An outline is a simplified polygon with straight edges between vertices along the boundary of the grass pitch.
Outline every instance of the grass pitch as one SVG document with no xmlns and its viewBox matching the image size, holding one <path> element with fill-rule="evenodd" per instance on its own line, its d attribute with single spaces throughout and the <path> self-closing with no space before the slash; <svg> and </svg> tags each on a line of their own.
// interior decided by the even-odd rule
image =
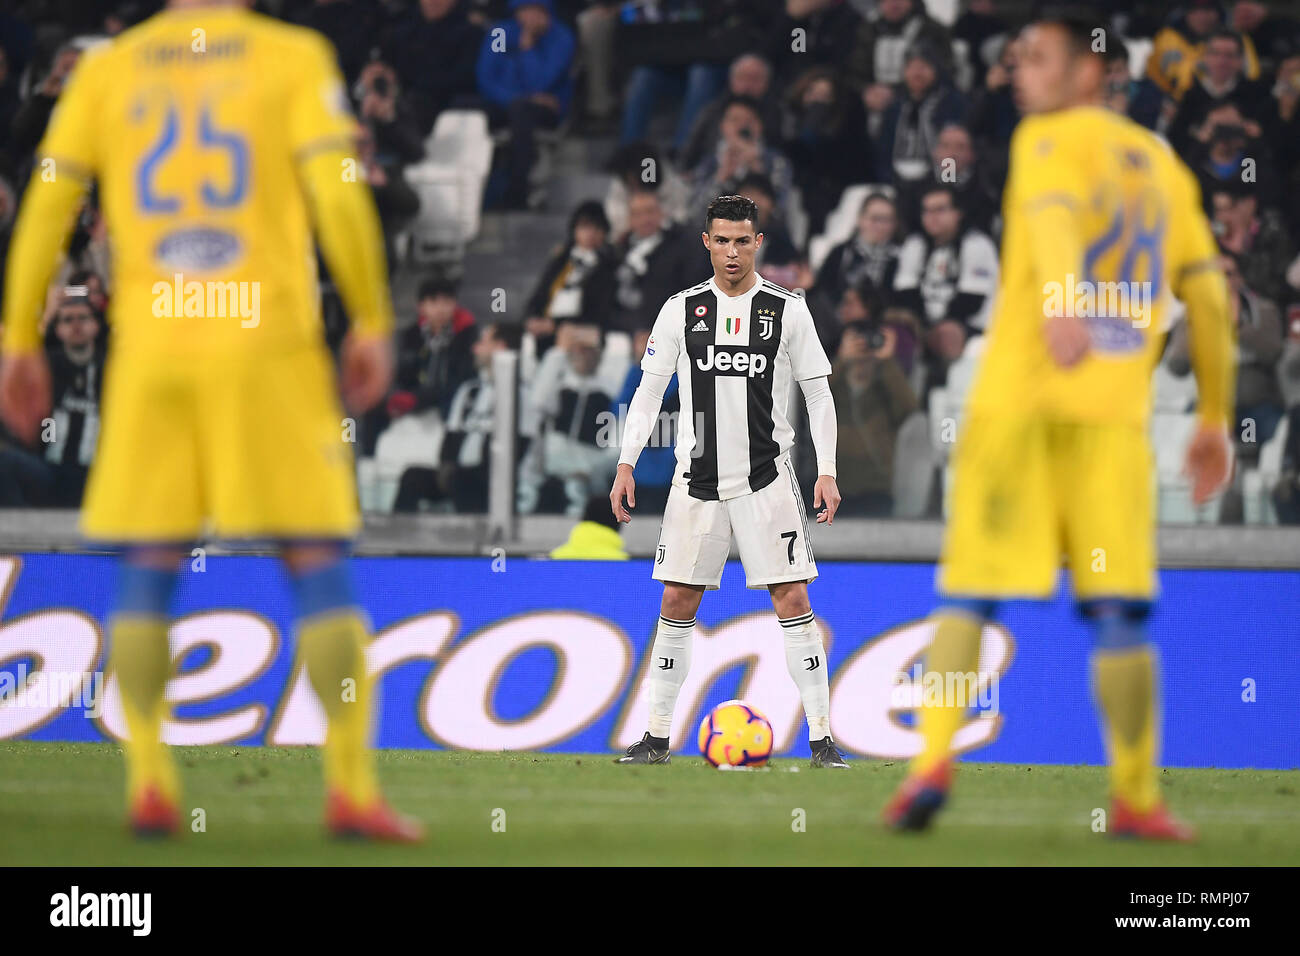
<svg viewBox="0 0 1300 956">
<path fill-rule="evenodd" d="M 201 807 L 207 828 L 170 842 L 135 842 L 124 829 L 123 757 L 115 744 L 0 743 L 0 865 L 886 865 L 1300 865 L 1300 771 L 1169 770 L 1162 777 L 1170 806 L 1201 829 L 1201 842 L 1191 847 L 1113 841 L 1092 830 L 1094 808 L 1105 807 L 1105 770 L 1087 767 L 962 764 L 953 801 L 932 833 L 906 836 L 890 833 L 877 824 L 879 810 L 903 775 L 903 764 L 856 759 L 850 771 L 812 771 L 803 760 L 776 760 L 766 771 L 718 772 L 688 753 L 666 767 L 615 767 L 609 755 L 381 751 L 378 761 L 385 790 L 396 807 L 421 817 L 431 829 L 427 844 L 412 848 L 336 843 L 322 836 L 320 758 L 314 748 L 180 748 L 187 812 Z"/>
</svg>

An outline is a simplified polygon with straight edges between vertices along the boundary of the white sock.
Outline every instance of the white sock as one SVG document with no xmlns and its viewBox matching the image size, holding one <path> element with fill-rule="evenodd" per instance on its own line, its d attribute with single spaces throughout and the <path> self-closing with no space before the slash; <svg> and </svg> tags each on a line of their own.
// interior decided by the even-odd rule
<svg viewBox="0 0 1300 956">
<path fill-rule="evenodd" d="M 788 670 L 799 690 L 809 728 L 809 739 L 814 742 L 831 735 L 829 710 L 830 698 L 826 654 L 812 610 L 804 614 L 788 619 L 778 619 L 783 631 Z"/>
<path fill-rule="evenodd" d="M 652 737 L 669 738 L 677 697 L 689 671 L 695 617 L 685 622 L 660 616 L 650 664 L 649 692 L 650 700 L 649 732 Z"/>
</svg>

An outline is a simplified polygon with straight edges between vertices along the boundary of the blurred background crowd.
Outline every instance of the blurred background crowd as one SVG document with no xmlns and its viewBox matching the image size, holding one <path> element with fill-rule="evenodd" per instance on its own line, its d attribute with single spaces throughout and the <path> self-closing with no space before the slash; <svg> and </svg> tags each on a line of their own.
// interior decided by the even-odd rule
<svg viewBox="0 0 1300 956">
<path fill-rule="evenodd" d="M 363 503 L 369 510 L 481 512 L 485 509 L 498 393 L 492 358 L 503 350 L 519 355 L 515 487 L 517 512 L 601 516 L 588 502 L 606 494 L 618 454 L 619 420 L 639 379 L 638 362 L 663 299 L 711 275 L 700 237 L 704 205 L 715 195 L 737 192 L 756 201 L 764 236 L 757 267 L 764 277 L 806 295 L 834 370 L 843 515 L 929 517 L 942 513 L 946 463 L 997 288 L 1001 197 L 1018 110 L 1010 86 L 1016 67 L 1015 31 L 1038 6 L 1031 0 L 259 0 L 256 10 L 321 31 L 334 45 L 360 127 L 360 157 L 382 218 L 399 320 L 396 383 L 386 402 L 359 423 L 357 451 Z M 1163 520 L 1300 524 L 1300 10 L 1282 0 L 1162 2 L 1105 1 L 1106 105 L 1163 136 L 1195 173 L 1220 246 L 1238 330 L 1238 469 L 1231 491 L 1208 509 L 1193 509 L 1178 470 L 1196 399 L 1181 321 L 1175 316 L 1157 375 L 1154 426 Z M 76 507 L 94 450 L 112 290 L 108 251 L 92 194 L 47 303 L 46 337 L 55 383 L 55 441 L 28 447 L 0 433 L 0 507 Z M 81 52 L 156 12 L 160 1 L 22 0 L 0 13 L 0 249 L 4 249 L 50 113 Z M 661 427 L 637 467 L 639 514 L 661 508 L 673 473 L 674 392 L 667 394 Z M 346 321 L 326 281 L 326 335 L 337 345 Z"/>
</svg>

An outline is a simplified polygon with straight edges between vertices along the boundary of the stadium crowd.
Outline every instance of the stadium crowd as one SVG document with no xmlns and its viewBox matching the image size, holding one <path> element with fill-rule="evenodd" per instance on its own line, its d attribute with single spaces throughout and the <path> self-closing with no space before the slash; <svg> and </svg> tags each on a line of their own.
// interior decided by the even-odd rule
<svg viewBox="0 0 1300 956">
<path fill-rule="evenodd" d="M 336 49 L 361 129 L 359 155 L 382 217 L 392 268 L 402 269 L 398 240 L 421 206 L 405 175 L 445 110 L 482 110 L 496 134 L 497 156 L 483 199 L 486 210 L 530 210 L 541 202 L 534 173 L 545 134 L 617 144 L 606 163 L 607 191 L 576 205 L 521 314 L 471 315 L 450 272 L 421 277 L 413 301 L 400 301 L 394 392 L 363 424 L 358 454 L 372 457 L 386 430 L 408 415 L 436 419 L 440 438 L 426 459 L 394 476 L 393 509 L 484 510 L 496 398 L 491 358 L 502 349 L 521 354 L 517 497 L 518 511 L 582 514 L 591 496 L 605 494 L 618 456 L 617 418 L 635 388 L 650 326 L 665 298 L 711 274 L 699 237 L 702 209 L 716 194 L 739 193 L 755 201 L 764 237 L 757 264 L 764 277 L 807 295 L 834 373 L 843 515 L 936 515 L 941 497 L 937 424 L 959 404 L 978 356 L 997 284 L 1001 201 L 1011 136 L 1019 117 L 1010 84 L 1016 68 L 1015 28 L 1038 4 L 1033 0 L 952 0 L 959 15 L 945 26 L 918 0 L 261 0 L 257 9 L 322 31 Z M 1194 172 L 1219 241 L 1238 329 L 1240 469 L 1257 466 L 1261 448 L 1287 429 L 1271 500 L 1278 521 L 1300 521 L 1300 19 L 1276 0 L 1110 1 L 1091 5 L 1106 12 L 1107 105 L 1163 136 Z M 93 451 L 107 340 L 108 254 L 92 196 L 81 217 L 46 311 L 47 342 L 54 378 L 56 440 L 31 448 L 0 434 L 0 506 L 76 506 Z M 29 1 L 0 16 L 0 250 L 6 247 L 17 204 L 62 84 L 87 46 L 134 24 L 161 4 Z M 1157 407 L 1176 413 L 1193 408 L 1186 334 L 1176 320 L 1157 374 Z M 662 506 L 673 471 L 670 391 L 664 426 L 636 468 L 641 511 Z M 1243 520 L 1240 481 L 1225 501 L 1220 521 Z M 327 299 L 327 332 L 336 341 L 344 326 Z"/>
</svg>

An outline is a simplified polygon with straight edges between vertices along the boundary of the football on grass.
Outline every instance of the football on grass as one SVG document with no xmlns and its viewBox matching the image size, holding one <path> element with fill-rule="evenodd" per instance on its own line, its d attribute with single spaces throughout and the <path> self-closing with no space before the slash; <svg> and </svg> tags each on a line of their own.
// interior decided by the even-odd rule
<svg viewBox="0 0 1300 956">
<path fill-rule="evenodd" d="M 731 700 L 718 705 L 706 716 L 699 729 L 698 741 L 702 755 L 713 767 L 755 767 L 767 763 L 773 748 L 773 732 L 769 721 L 755 709 L 739 700 Z"/>
</svg>

